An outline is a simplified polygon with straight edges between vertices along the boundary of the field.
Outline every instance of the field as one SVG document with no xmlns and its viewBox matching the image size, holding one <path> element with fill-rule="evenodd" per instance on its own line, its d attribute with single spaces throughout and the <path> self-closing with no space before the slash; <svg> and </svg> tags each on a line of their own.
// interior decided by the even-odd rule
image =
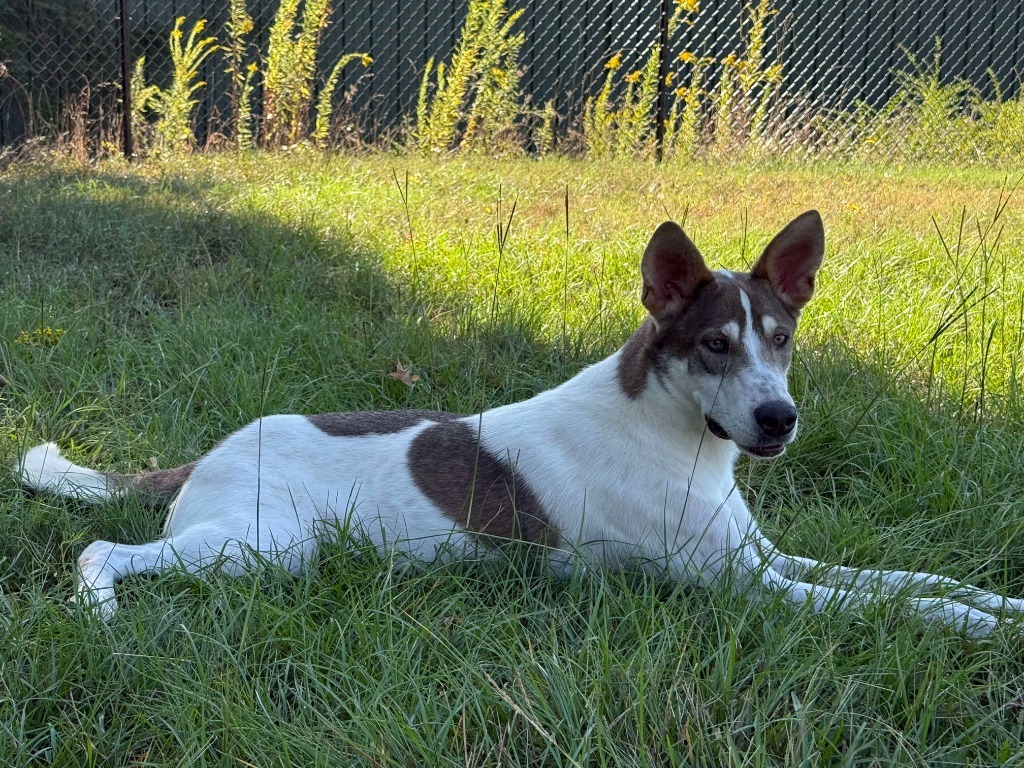
<svg viewBox="0 0 1024 768">
<path fill-rule="evenodd" d="M 53 438 L 84 463 L 124 471 L 183 464 L 261 413 L 413 407 L 467 412 L 529 397 L 617 349 L 641 319 L 637 263 L 650 232 L 665 218 L 680 220 L 712 265 L 742 269 L 782 225 L 811 206 L 824 215 L 829 243 L 818 294 L 803 316 L 791 384 L 801 415 L 801 437 L 779 461 L 741 461 L 739 483 L 765 528 L 786 551 L 856 566 L 925 569 L 1024 597 L 1024 194 L 1002 172 L 889 168 L 689 165 L 657 168 L 643 163 L 461 159 L 426 161 L 402 155 L 342 156 L 301 152 L 215 155 L 141 164 L 25 161 L 0 171 L 0 459 L 9 467 L 26 444 Z M 121 613 L 106 627 L 71 602 L 73 560 L 95 538 L 140 542 L 159 534 L 161 514 L 128 501 L 93 507 L 23 493 L 9 472 L 0 478 L 0 748 L 10 765 L 601 766 L 995 765 L 1024 763 L 1024 660 L 1019 627 L 1008 624 L 989 639 L 968 640 L 907 614 L 899 598 L 866 609 L 816 616 L 765 594 L 694 590 L 638 573 L 587 573 L 555 581 L 521 558 L 399 572 L 359 545 L 327 545 L 309 575 L 295 579 L 268 568 L 252 578 L 163 576 L 124 583 Z"/>
</svg>

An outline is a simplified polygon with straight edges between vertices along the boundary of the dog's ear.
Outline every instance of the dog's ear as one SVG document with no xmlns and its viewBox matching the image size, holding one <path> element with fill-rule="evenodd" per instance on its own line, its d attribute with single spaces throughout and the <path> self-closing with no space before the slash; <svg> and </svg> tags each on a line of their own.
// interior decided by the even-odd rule
<svg viewBox="0 0 1024 768">
<path fill-rule="evenodd" d="M 752 278 L 767 280 L 778 297 L 795 312 L 799 312 L 809 301 L 813 295 L 816 274 L 822 262 L 825 245 L 825 234 L 822 220 L 817 210 L 810 210 L 796 218 L 774 237 L 751 270 Z"/>
<path fill-rule="evenodd" d="M 677 223 L 666 221 L 657 228 L 646 247 L 641 264 L 641 272 L 643 281 L 642 302 L 657 324 L 677 314 L 705 283 L 713 279 L 699 251 Z"/>
</svg>

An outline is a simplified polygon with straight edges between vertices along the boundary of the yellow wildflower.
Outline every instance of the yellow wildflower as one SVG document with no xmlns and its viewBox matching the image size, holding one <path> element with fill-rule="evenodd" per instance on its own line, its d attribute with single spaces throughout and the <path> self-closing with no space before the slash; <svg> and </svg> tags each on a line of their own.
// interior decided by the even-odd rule
<svg viewBox="0 0 1024 768">
<path fill-rule="evenodd" d="M 680 7 L 684 11 L 690 13 L 700 13 L 700 0 L 675 0 L 675 4 Z"/>
<path fill-rule="evenodd" d="M 366 54 L 360 54 L 361 63 L 362 63 L 364 67 L 368 67 L 373 63 L 373 59 L 370 55 Z"/>
<path fill-rule="evenodd" d="M 737 56 L 732 52 L 725 57 L 721 60 L 721 64 L 726 67 L 734 66 L 738 60 Z"/>
<path fill-rule="evenodd" d="M 684 51 L 678 55 L 679 61 L 683 63 L 690 64 L 696 63 L 698 60 L 697 56 L 693 53 L 689 51 Z"/>
<path fill-rule="evenodd" d="M 628 83 L 634 84 L 638 82 L 641 76 L 641 70 L 636 70 L 625 76 L 624 80 Z"/>
<path fill-rule="evenodd" d="M 665 77 L 665 85 L 670 85 L 675 78 L 676 72 L 670 70 Z"/>
<path fill-rule="evenodd" d="M 23 331 L 14 339 L 15 343 L 27 346 L 52 346 L 56 345 L 64 334 L 65 330 L 61 328 L 54 328 L 47 326 L 29 331 Z"/>
<path fill-rule="evenodd" d="M 256 63 L 252 63 L 248 64 L 247 69 L 248 72 L 252 73 L 256 73 L 258 68 Z"/>
<path fill-rule="evenodd" d="M 611 70 L 616 70 L 621 67 L 622 61 L 621 53 L 617 53 L 605 64 L 605 68 Z"/>
</svg>

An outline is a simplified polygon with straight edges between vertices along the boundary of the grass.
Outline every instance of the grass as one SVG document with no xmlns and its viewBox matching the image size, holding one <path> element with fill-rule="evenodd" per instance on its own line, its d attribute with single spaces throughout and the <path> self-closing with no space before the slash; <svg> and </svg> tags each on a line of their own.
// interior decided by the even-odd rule
<svg viewBox="0 0 1024 768">
<path fill-rule="evenodd" d="M 1024 596 L 1021 360 L 1024 204 L 1011 179 L 990 171 L 770 166 L 656 168 L 624 162 L 454 160 L 430 162 L 406 156 L 347 157 L 301 153 L 208 155 L 131 167 L 112 162 L 85 167 L 52 160 L 8 167 L 0 178 L 0 454 L 8 464 L 28 442 L 56 438 L 83 462 L 123 470 L 176 465 L 208 449 L 223 435 L 265 412 L 413 407 L 469 411 L 530 396 L 616 349 L 640 319 L 636 265 L 649 233 L 663 218 L 678 218 L 714 265 L 742 268 L 785 221 L 810 206 L 821 209 L 830 236 L 825 268 L 801 329 L 792 387 L 802 414 L 801 438 L 781 461 L 740 463 L 739 480 L 767 530 L 791 552 L 853 564 L 933 570 Z M 159 533 L 160 515 L 128 502 L 92 508 L 22 492 L 8 475 L 0 484 L 0 740 L 11 765 L 926 765 L 991 765 L 1024 761 L 1024 661 L 1012 630 L 973 642 L 905 615 L 898 600 L 860 612 L 817 617 L 772 600 L 685 588 L 636 573 L 594 573 L 554 582 L 526 561 L 458 564 L 399 575 L 361 546 L 327 546 L 309 575 L 293 580 L 270 568 L 251 578 L 194 580 L 176 573 L 124 584 L 121 614 L 106 628 L 70 604 L 74 557 L 95 537 L 141 542 Z M 398 362 L 421 378 L 412 388 L 388 376 Z"/>
</svg>

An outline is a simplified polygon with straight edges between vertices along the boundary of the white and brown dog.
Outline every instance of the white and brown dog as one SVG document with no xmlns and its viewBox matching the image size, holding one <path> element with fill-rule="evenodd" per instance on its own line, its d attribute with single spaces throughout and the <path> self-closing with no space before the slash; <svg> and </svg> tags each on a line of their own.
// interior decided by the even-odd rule
<svg viewBox="0 0 1024 768">
<path fill-rule="evenodd" d="M 420 411 L 268 416 L 230 435 L 199 460 L 175 469 L 126 475 L 98 472 L 66 461 L 52 442 L 34 447 L 23 456 L 17 470 L 24 485 L 95 503 L 132 493 L 170 506 L 163 539 L 138 546 L 96 540 L 79 556 L 78 594 L 109 619 L 115 611 L 114 583 L 128 575 L 180 567 L 193 571 L 212 564 L 235 574 L 252 568 L 254 552 L 296 573 L 305 566 L 325 528 L 334 523 L 372 541 L 385 554 L 401 553 L 425 560 L 490 549 L 508 538 L 543 545 L 555 569 L 583 561 L 615 566 L 637 561 L 655 564 L 681 579 L 710 583 L 730 568 L 741 583 L 759 582 L 819 611 L 900 591 L 920 614 L 978 636 L 997 626 L 996 611 L 1024 611 L 1024 600 L 1011 599 L 932 574 L 843 568 L 783 554 L 760 532 L 736 486 L 732 469 L 740 451 L 758 457 L 778 457 L 797 433 L 797 413 L 786 385 L 798 315 L 810 299 L 824 250 L 824 231 L 818 212 L 810 211 L 795 219 L 772 240 L 749 273 L 712 272 L 680 226 L 667 221 L 656 230 L 642 257 L 643 303 L 649 315 L 622 349 L 555 388 L 521 402 L 466 416 Z M 820 583 L 806 581 L 813 570 Z"/>
</svg>

